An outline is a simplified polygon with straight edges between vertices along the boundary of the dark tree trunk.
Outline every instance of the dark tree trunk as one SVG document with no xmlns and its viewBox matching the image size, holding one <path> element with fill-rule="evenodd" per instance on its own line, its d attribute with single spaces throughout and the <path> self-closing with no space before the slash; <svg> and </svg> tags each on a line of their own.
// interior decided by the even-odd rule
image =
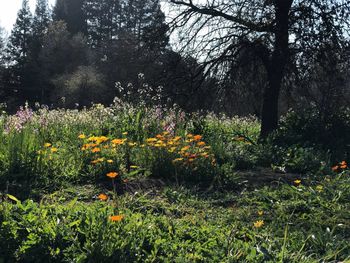
<svg viewBox="0 0 350 263">
<path fill-rule="evenodd" d="M 278 102 L 285 68 L 287 63 L 289 52 L 288 42 L 289 34 L 289 13 L 293 0 L 275 0 L 275 13 L 274 50 L 265 65 L 268 76 L 268 84 L 264 92 L 263 100 L 260 138 L 264 139 L 273 131 L 278 127 Z"/>
</svg>

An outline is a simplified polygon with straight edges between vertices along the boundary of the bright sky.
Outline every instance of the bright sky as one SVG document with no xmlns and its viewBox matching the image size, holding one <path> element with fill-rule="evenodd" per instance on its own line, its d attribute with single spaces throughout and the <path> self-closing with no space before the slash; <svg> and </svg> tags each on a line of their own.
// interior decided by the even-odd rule
<svg viewBox="0 0 350 263">
<path fill-rule="evenodd" d="M 20 8 L 22 4 L 22 0 L 0 0 L 0 26 L 4 28 L 9 32 L 11 31 L 12 27 L 15 22 L 17 15 L 17 13 Z M 29 0 L 30 6 L 32 10 L 33 13 L 34 11 L 36 0 Z M 49 0 L 49 6 L 53 6 L 56 0 Z"/>
</svg>

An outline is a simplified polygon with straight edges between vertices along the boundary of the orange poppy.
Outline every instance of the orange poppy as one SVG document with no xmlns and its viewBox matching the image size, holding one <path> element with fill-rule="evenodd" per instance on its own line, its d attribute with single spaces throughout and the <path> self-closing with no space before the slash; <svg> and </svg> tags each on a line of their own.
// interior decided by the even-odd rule
<svg viewBox="0 0 350 263">
<path fill-rule="evenodd" d="M 108 177 L 113 179 L 117 177 L 119 174 L 116 172 L 110 172 L 106 174 L 107 176 Z"/>
<path fill-rule="evenodd" d="M 93 148 L 91 151 L 92 153 L 96 153 L 101 151 L 101 149 L 97 147 Z"/>
<path fill-rule="evenodd" d="M 202 136 L 200 135 L 196 135 L 192 138 L 196 141 L 198 141 L 202 139 Z"/>
<path fill-rule="evenodd" d="M 347 164 L 346 161 L 342 161 L 340 164 L 340 168 L 342 169 L 346 169 L 347 168 Z"/>
<path fill-rule="evenodd" d="M 124 217 L 123 215 L 112 215 L 114 216 L 110 216 L 109 219 L 113 222 L 117 222 L 121 221 Z"/>
<path fill-rule="evenodd" d="M 333 171 L 337 171 L 339 168 L 339 166 L 337 165 L 335 166 L 333 166 L 332 169 Z"/>
<path fill-rule="evenodd" d="M 109 198 L 108 197 L 106 194 L 102 193 L 98 195 L 98 197 L 101 201 L 105 201 Z"/>
</svg>

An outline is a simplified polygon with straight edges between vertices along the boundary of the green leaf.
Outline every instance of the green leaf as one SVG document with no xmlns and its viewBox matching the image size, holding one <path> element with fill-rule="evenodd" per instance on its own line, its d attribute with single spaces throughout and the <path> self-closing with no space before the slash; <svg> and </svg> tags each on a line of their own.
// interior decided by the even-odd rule
<svg viewBox="0 0 350 263">
<path fill-rule="evenodd" d="M 8 194 L 7 193 L 7 197 L 12 200 L 16 202 L 20 202 L 15 196 Z"/>
</svg>

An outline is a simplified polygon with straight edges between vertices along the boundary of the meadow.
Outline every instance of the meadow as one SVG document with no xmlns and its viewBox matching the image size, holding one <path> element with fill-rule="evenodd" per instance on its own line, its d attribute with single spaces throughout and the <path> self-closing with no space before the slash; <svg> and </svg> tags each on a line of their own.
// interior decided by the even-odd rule
<svg viewBox="0 0 350 263">
<path fill-rule="evenodd" d="M 291 112 L 282 118 L 279 130 L 264 141 L 259 140 L 260 122 L 254 117 L 230 117 L 208 113 L 186 113 L 176 107 L 171 108 L 136 106 L 117 100 L 108 108 L 99 104 L 79 110 L 53 109 L 38 105 L 35 110 L 26 105 L 12 115 L 2 112 L 0 122 L 0 262 L 302 262 L 350 262 L 350 173 L 348 165 L 350 120 L 348 111 L 331 120 L 335 123 L 322 130 L 317 116 L 310 112 L 304 116 Z"/>
</svg>

